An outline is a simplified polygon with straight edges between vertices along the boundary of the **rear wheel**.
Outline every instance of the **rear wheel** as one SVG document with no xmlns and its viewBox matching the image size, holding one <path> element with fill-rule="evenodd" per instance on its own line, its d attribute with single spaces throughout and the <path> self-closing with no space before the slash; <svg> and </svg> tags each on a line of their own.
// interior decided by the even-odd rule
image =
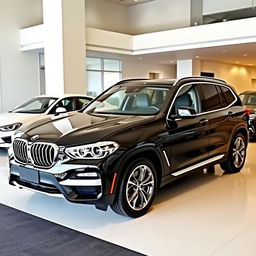
<svg viewBox="0 0 256 256">
<path fill-rule="evenodd" d="M 113 211 L 119 214 L 135 218 L 144 215 L 148 211 L 151 206 L 155 196 L 156 192 L 157 177 L 154 165 L 146 159 L 142 158 L 134 161 L 127 167 L 127 171 L 122 173 L 124 173 L 124 177 L 121 183 L 119 191 L 117 195 L 114 203 L 111 207 Z"/>
<path fill-rule="evenodd" d="M 234 173 L 239 172 L 242 168 L 244 164 L 246 156 L 246 141 L 244 135 L 242 135 L 241 133 L 237 133 L 232 140 L 229 150 L 228 157 L 228 159 L 224 162 L 220 164 L 222 169 L 226 172 L 229 173 Z"/>
</svg>

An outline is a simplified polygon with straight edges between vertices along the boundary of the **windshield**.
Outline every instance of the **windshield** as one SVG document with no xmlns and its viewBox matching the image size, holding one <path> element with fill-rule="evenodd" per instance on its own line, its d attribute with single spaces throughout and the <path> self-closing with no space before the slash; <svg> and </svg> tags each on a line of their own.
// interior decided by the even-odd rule
<svg viewBox="0 0 256 256">
<path fill-rule="evenodd" d="M 243 104 L 248 105 L 256 105 L 256 93 L 254 94 L 243 94 L 239 95 L 240 99 L 242 100 Z"/>
<path fill-rule="evenodd" d="M 143 86 L 122 86 L 120 87 L 116 86 L 107 91 L 85 109 L 85 112 L 94 113 L 110 114 L 139 115 L 153 115 L 159 112 L 165 103 L 170 91 L 170 88 L 158 86 Z"/>
<path fill-rule="evenodd" d="M 14 108 L 16 109 L 10 112 L 18 113 L 39 113 L 37 114 L 44 113 L 57 99 L 58 98 L 46 97 L 38 97 L 29 100 L 23 104 L 20 105 Z"/>
</svg>

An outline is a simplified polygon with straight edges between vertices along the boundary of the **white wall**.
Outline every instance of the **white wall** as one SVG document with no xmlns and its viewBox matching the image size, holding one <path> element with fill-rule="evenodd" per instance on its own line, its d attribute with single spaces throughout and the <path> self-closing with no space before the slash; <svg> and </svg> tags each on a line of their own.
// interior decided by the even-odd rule
<svg viewBox="0 0 256 256">
<path fill-rule="evenodd" d="M 219 78 L 224 80 L 235 88 L 238 93 L 240 93 L 246 90 L 256 90 L 256 88 L 254 88 L 252 83 L 252 79 L 256 79 L 256 68 L 245 66 L 235 65 L 216 62 L 210 61 L 202 61 L 201 64 L 201 71 L 204 72 L 210 72 L 214 73 L 216 78 Z"/>
<path fill-rule="evenodd" d="M 149 78 L 149 72 L 157 73 L 161 74 L 159 78 L 176 78 L 176 69 L 175 65 L 170 65 L 158 64 L 142 61 L 144 60 L 131 60 L 123 59 L 123 79 L 136 78 Z"/>
<path fill-rule="evenodd" d="M 132 34 L 136 34 L 152 32 L 171 29 L 176 28 L 186 27 L 190 26 L 190 0 L 156 0 L 158 1 L 147 2 L 142 4 L 134 5 L 128 8 L 128 16 L 130 32 Z"/>
<path fill-rule="evenodd" d="M 203 15 L 205 15 L 215 13 L 228 11 L 245 8 L 252 7 L 253 0 L 234 0 L 230 1 L 216 0 L 203 0 Z M 256 6 L 256 1 L 254 1 L 255 3 Z"/>
<path fill-rule="evenodd" d="M 110 31 L 127 33 L 128 31 L 127 9 L 126 5 L 121 4 L 117 3 L 107 0 L 85 0 L 86 14 L 86 23 L 87 27 L 91 27 L 106 30 L 110 30 Z"/>
<path fill-rule="evenodd" d="M 39 82 L 38 55 L 34 53 L 26 53 L 20 51 L 20 29 L 27 26 L 42 24 L 42 15 L 41 0 L 0 0 L 0 33 L 1 37 L 0 44 L 0 87 L 1 91 L 0 100 L 0 111 L 5 111 L 9 110 L 26 99 L 39 93 Z"/>
</svg>

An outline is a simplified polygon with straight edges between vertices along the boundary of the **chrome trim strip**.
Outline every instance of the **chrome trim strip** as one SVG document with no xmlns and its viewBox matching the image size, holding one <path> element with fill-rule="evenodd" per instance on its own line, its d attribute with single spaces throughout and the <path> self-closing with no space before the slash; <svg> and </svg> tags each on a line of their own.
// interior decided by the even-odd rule
<svg viewBox="0 0 256 256">
<path fill-rule="evenodd" d="M 221 108 L 214 110 L 209 111 L 191 115 L 192 116 L 199 116 L 204 115 L 206 114 L 215 112 L 224 110 L 229 108 L 234 104 L 237 99 L 237 97 L 233 91 L 233 90 L 229 89 L 231 88 L 227 86 L 229 85 L 220 84 L 216 82 L 217 83 L 211 82 L 205 82 L 200 81 L 196 82 L 189 82 L 182 85 L 177 91 L 170 105 L 166 118 L 167 120 L 171 120 L 167 118 L 169 117 L 169 116 L 174 103 L 176 99 L 178 94 L 183 87 L 188 85 L 199 84 L 211 84 L 220 86 L 228 88 L 231 92 L 235 99 L 234 100 L 231 104 L 223 108 Z"/>
<path fill-rule="evenodd" d="M 101 179 L 84 179 L 80 180 L 76 179 L 66 179 L 68 180 L 60 181 L 59 184 L 66 186 L 99 186 L 103 185 L 101 183 Z"/>
<path fill-rule="evenodd" d="M 79 169 L 83 168 L 85 169 L 87 168 L 99 170 L 100 169 L 96 166 L 92 165 L 84 165 L 66 164 L 62 164 L 62 162 L 57 162 L 52 168 L 48 169 L 44 169 L 36 167 L 31 165 L 27 165 L 21 164 L 13 159 L 9 162 L 13 165 L 21 166 L 25 167 L 39 171 L 54 174 L 59 174 L 64 173 L 69 170 L 74 169 Z"/>
<path fill-rule="evenodd" d="M 166 153 L 164 149 L 163 152 L 166 162 L 169 167 L 171 166 Z"/>
<path fill-rule="evenodd" d="M 224 154 L 217 156 L 202 162 L 195 165 L 191 166 L 179 171 L 172 173 L 171 175 L 176 177 L 187 172 L 191 171 L 195 169 L 203 166 L 210 163 L 218 160 L 224 157 Z"/>
<path fill-rule="evenodd" d="M 24 186 L 23 186 L 19 184 L 15 181 L 13 181 L 13 184 L 19 188 L 21 189 L 25 189 L 30 191 L 35 192 L 49 196 L 63 198 L 65 198 L 62 193 L 58 194 L 48 193 L 46 192 L 34 189 Z"/>
</svg>

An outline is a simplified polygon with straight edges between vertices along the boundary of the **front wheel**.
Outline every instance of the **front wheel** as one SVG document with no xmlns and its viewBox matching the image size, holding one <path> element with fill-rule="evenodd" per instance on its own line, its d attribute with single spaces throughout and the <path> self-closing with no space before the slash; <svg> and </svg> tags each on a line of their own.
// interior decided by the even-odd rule
<svg viewBox="0 0 256 256">
<path fill-rule="evenodd" d="M 146 159 L 142 158 L 134 161 L 127 167 L 127 171 L 124 171 L 124 176 L 120 186 L 119 192 L 116 196 L 115 202 L 111 206 L 112 210 L 117 213 L 125 216 L 129 216 L 135 218 L 139 217 L 145 214 L 149 209 L 154 199 L 156 192 L 157 182 L 157 178 L 156 171 L 154 166 L 151 162 Z"/>
<path fill-rule="evenodd" d="M 229 173 L 235 173 L 239 172 L 242 168 L 244 164 L 246 156 L 246 141 L 244 135 L 243 135 L 240 133 L 239 133 L 235 135 L 231 142 L 230 149 L 229 147 L 228 159 L 224 162 L 220 164 L 222 169 L 226 172 Z"/>
</svg>

